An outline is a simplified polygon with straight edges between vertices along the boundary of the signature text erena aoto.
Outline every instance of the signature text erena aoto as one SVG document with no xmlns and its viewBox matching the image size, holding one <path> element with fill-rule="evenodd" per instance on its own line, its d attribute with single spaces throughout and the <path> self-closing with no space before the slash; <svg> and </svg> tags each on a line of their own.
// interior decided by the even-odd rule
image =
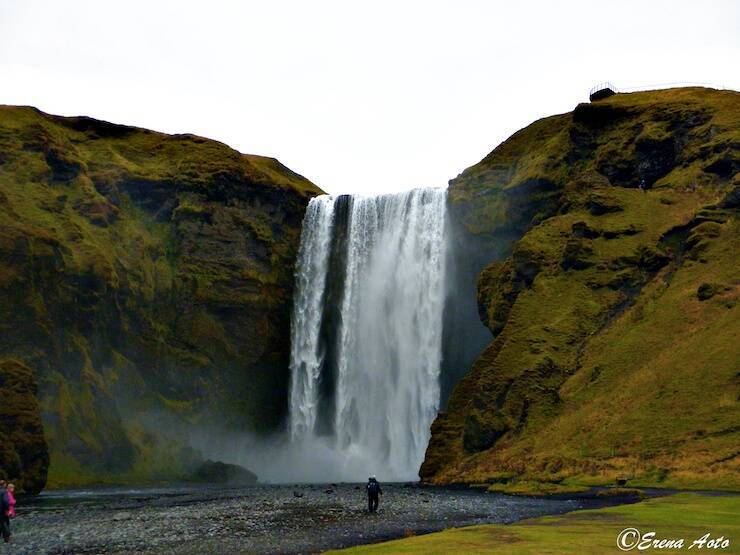
<svg viewBox="0 0 740 555">
<path fill-rule="evenodd" d="M 660 538 L 656 537 L 656 533 L 653 531 L 643 533 L 635 528 L 626 528 L 620 532 L 617 538 L 617 545 L 621 551 L 630 551 L 634 549 L 641 551 L 652 549 L 672 549 L 721 550 L 727 549 L 730 545 L 730 539 L 720 536 L 713 538 L 709 532 L 689 543 L 685 538 Z"/>
</svg>

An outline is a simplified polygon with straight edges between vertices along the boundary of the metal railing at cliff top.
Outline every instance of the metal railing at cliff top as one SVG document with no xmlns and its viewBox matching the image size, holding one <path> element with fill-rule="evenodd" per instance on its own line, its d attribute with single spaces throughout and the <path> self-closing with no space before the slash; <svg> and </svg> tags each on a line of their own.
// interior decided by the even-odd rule
<svg viewBox="0 0 740 555">
<path fill-rule="evenodd" d="M 676 82 L 645 85 L 625 87 L 618 88 L 610 82 L 602 82 L 591 88 L 589 96 L 600 90 L 609 89 L 616 93 L 626 93 L 680 87 L 702 87 L 711 88 L 719 90 L 725 90 L 728 88 L 723 84 L 705 82 Z"/>
<path fill-rule="evenodd" d="M 619 92 L 617 88 L 613 84 L 609 82 L 603 82 L 598 84 L 591 88 L 589 92 L 589 96 L 592 96 L 595 92 L 608 89 L 615 92 Z"/>
</svg>

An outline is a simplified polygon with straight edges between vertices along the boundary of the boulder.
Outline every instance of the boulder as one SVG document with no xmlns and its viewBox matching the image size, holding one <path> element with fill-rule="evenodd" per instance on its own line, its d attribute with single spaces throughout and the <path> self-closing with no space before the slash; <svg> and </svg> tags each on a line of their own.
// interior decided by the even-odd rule
<svg viewBox="0 0 740 555">
<path fill-rule="evenodd" d="M 258 480 L 257 476 L 252 472 L 242 466 L 210 460 L 206 460 L 196 469 L 193 476 L 194 480 L 204 482 L 222 484 L 256 484 Z"/>
</svg>

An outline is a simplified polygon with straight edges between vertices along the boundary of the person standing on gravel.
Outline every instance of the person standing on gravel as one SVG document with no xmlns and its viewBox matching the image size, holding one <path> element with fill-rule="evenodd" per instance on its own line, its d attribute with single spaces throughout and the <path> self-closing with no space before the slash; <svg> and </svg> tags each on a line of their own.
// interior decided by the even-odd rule
<svg viewBox="0 0 740 555">
<path fill-rule="evenodd" d="M 15 506 L 16 502 L 13 494 L 14 490 L 14 484 L 8 484 L 6 488 L 4 480 L 2 482 L 0 492 L 0 531 L 4 542 L 9 543 L 11 534 L 10 529 L 10 518 L 15 516 Z"/>
<path fill-rule="evenodd" d="M 366 488 L 368 497 L 368 502 L 369 512 L 376 512 L 378 507 L 379 499 L 379 495 L 382 495 L 382 490 L 379 483 L 374 475 L 369 478 Z"/>
<path fill-rule="evenodd" d="M 4 519 L 5 511 L 9 506 L 7 495 L 7 484 L 6 480 L 0 479 L 0 535 L 5 536 L 5 530 Z"/>
</svg>

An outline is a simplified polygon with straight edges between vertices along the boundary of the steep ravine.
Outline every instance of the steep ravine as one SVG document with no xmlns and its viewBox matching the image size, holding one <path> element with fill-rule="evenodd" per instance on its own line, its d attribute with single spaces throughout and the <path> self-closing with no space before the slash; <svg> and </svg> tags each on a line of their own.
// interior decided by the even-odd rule
<svg viewBox="0 0 740 555">
<path fill-rule="evenodd" d="M 15 380 L 20 391 L 0 411 L 2 443 L 0 470 L 30 490 L 38 490 L 45 483 L 48 461 L 33 393 L 37 382 L 39 406 L 51 461 L 49 475 L 51 486 L 105 480 L 140 480 L 177 476 L 197 456 L 186 448 L 188 428 L 215 423 L 224 428 L 269 431 L 282 421 L 286 410 L 292 280 L 302 218 L 308 199 L 321 190 L 273 159 L 239 153 L 218 142 L 190 135 L 169 135 L 90 119 L 50 116 L 33 108 L 4 106 L 0 108 L 0 373 L 6 398 L 6 380 Z M 22 435 L 11 430 L 23 417 L 30 423 Z"/>
<path fill-rule="evenodd" d="M 555 491 L 591 484 L 624 483 L 642 485 L 738 489 L 738 481 L 740 318 L 737 305 L 740 179 L 740 93 L 689 88 L 617 95 L 595 103 L 581 104 L 571 113 L 545 118 L 514 134 L 479 163 L 449 183 L 450 212 L 477 254 L 489 261 L 478 277 L 479 315 L 494 337 L 451 395 L 447 408 L 436 420 L 420 476 L 431 483 L 489 483 L 492 489 Z"/>
<path fill-rule="evenodd" d="M 532 123 L 451 182 L 448 197 L 455 270 L 444 325 L 443 397 L 452 389 L 445 411 L 436 419 L 420 476 L 433 483 L 488 483 L 492 489 L 556 491 L 575 486 L 623 481 L 629 484 L 737 489 L 738 481 L 740 319 L 737 314 L 740 181 L 740 93 L 693 88 L 619 95 Z M 30 492 L 51 486 L 108 481 L 140 481 L 181 476 L 198 458 L 187 446 L 189 430 L 213 428 L 268 432 L 283 421 L 286 409 L 293 268 L 306 204 L 320 189 L 272 159 L 240 154 L 220 143 L 189 135 L 174 136 L 88 119 L 50 116 L 27 107 L 0 107 L 0 470 Z M 477 308 L 486 332 L 471 318 L 471 286 L 477 274 Z M 490 333 L 490 342 L 470 368 L 467 362 Z"/>
</svg>

